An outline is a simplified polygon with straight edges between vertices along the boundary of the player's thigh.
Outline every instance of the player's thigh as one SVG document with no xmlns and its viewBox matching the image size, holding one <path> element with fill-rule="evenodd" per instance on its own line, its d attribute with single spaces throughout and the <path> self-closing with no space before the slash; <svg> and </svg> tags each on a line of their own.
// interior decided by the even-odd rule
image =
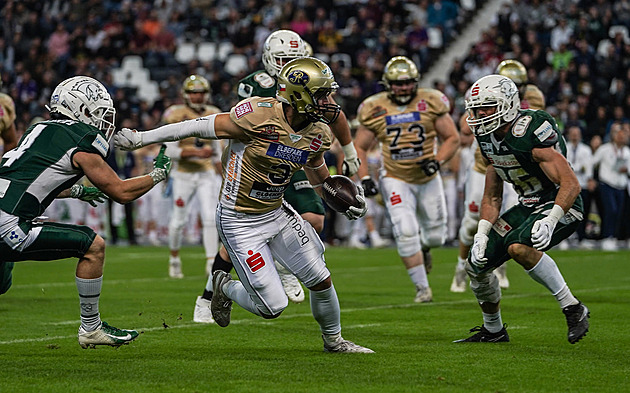
<svg viewBox="0 0 630 393">
<path fill-rule="evenodd" d="M 415 186 L 417 205 L 417 209 L 419 217 L 419 223 L 422 231 L 427 234 L 431 231 L 439 231 L 441 227 L 445 227 L 447 222 L 447 210 L 444 190 L 441 177 L 438 175 L 428 182 L 424 184 Z"/>
<path fill-rule="evenodd" d="M 419 231 L 419 226 L 416 214 L 417 201 L 412 189 L 413 185 L 404 182 L 390 177 L 385 177 L 380 180 L 381 193 L 382 193 L 384 202 L 392 223 L 394 235 L 398 238 L 404 236 L 409 237 L 417 235 Z"/>
<path fill-rule="evenodd" d="M 304 171 L 298 171 L 292 177 L 284 195 L 284 199 L 300 214 L 309 213 L 313 213 L 321 215 L 326 214 L 322 200 L 312 187 L 305 174 Z"/>
<path fill-rule="evenodd" d="M 215 213 L 217 206 L 219 195 L 219 190 L 217 186 L 214 173 L 203 173 L 196 191 L 196 195 L 199 203 L 199 208 L 200 214 L 204 223 L 214 223 Z"/>
<path fill-rule="evenodd" d="M 483 195 L 485 180 L 485 175 L 478 172 L 472 169 L 469 170 L 468 178 L 465 185 L 465 214 L 469 214 L 471 218 L 478 220 L 482 197 Z"/>
</svg>

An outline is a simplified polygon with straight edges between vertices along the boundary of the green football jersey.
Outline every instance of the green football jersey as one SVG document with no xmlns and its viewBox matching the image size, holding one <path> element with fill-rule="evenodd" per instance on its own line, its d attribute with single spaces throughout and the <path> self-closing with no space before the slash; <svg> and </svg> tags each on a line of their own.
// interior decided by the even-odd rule
<svg viewBox="0 0 630 393">
<path fill-rule="evenodd" d="M 548 178 L 539 165 L 532 157 L 532 149 L 542 147 L 553 147 L 566 157 L 566 144 L 552 116 L 541 110 L 522 110 L 503 140 L 499 141 L 495 138 L 494 133 L 476 137 L 483 155 L 493 166 L 498 174 L 503 180 L 512 184 L 519 196 L 519 201 L 526 206 L 531 206 L 554 199 L 557 192 L 557 185 Z"/>
<path fill-rule="evenodd" d="M 22 137 L 17 147 L 4 154 L 0 163 L 0 209 L 21 218 L 29 220 L 41 215 L 59 193 L 75 184 L 84 174 L 80 169 L 73 166 L 72 158 L 75 153 L 80 151 L 97 154 L 105 158 L 109 149 L 109 145 L 103 133 L 93 126 L 71 120 L 51 120 L 38 123 L 30 127 Z"/>
<path fill-rule="evenodd" d="M 254 72 L 242 79 L 239 83 L 237 93 L 240 100 L 254 96 L 265 97 L 276 97 L 276 80 L 265 71 L 263 70 L 258 71 Z"/>
</svg>

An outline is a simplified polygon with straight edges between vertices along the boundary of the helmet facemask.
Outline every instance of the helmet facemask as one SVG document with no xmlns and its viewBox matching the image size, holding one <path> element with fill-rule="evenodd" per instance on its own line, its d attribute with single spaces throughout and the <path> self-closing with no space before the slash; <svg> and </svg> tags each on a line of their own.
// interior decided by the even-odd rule
<svg viewBox="0 0 630 393">
<path fill-rule="evenodd" d="M 403 56 L 396 56 L 389 60 L 386 65 L 383 74 L 381 83 L 384 85 L 388 93 L 388 97 L 394 102 L 399 105 L 406 105 L 416 96 L 419 80 L 419 73 L 415 64 L 409 59 Z M 408 89 L 409 93 L 405 94 L 396 93 L 394 86 L 410 85 L 412 89 Z"/>
<path fill-rule="evenodd" d="M 187 77 L 182 86 L 182 95 L 187 106 L 195 110 L 199 111 L 204 109 L 205 105 L 209 102 L 210 98 L 210 94 L 211 90 L 210 85 L 206 78 L 199 75 L 191 75 Z M 193 102 L 190 96 L 191 93 L 203 93 L 203 97 L 201 102 Z"/>
</svg>

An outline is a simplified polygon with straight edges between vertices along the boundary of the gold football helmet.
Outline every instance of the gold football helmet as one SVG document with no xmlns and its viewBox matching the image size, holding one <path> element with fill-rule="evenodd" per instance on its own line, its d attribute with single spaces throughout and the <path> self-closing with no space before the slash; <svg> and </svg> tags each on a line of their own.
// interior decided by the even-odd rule
<svg viewBox="0 0 630 393">
<path fill-rule="evenodd" d="M 408 58 L 404 56 L 395 56 L 388 61 L 385 66 L 382 78 L 382 83 L 388 92 L 388 96 L 391 100 L 400 105 L 406 105 L 413 99 L 417 91 L 420 74 L 415 64 Z M 393 85 L 398 84 L 406 84 L 410 81 L 413 81 L 413 90 L 408 89 L 394 93 Z"/>
<path fill-rule="evenodd" d="M 299 113 L 306 115 L 311 122 L 316 122 L 320 121 L 326 124 L 330 124 L 336 120 L 340 112 L 340 106 L 329 102 L 327 97 L 336 91 L 339 87 L 329 66 L 319 59 L 312 57 L 305 57 L 292 60 L 283 67 L 278 77 L 277 92 L 276 96 L 279 101 L 290 105 Z"/>
<path fill-rule="evenodd" d="M 520 86 L 527 83 L 528 80 L 527 71 L 524 65 L 520 62 L 516 60 L 508 59 L 510 60 L 503 60 L 497 67 L 495 73 L 511 79 L 517 86 Z"/>
<path fill-rule="evenodd" d="M 200 110 L 203 109 L 204 105 L 207 104 L 210 98 L 211 89 L 208 80 L 202 76 L 194 74 L 186 78 L 182 86 L 182 95 L 187 105 L 196 110 Z M 194 102 L 191 100 L 190 93 L 204 93 L 203 98 L 200 102 Z"/>
</svg>

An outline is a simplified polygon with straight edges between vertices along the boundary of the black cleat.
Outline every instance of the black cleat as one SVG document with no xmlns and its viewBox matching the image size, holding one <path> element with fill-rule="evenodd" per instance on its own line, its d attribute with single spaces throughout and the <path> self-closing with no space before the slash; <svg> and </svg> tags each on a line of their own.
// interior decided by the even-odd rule
<svg viewBox="0 0 630 393">
<path fill-rule="evenodd" d="M 565 315 L 568 327 L 568 341 L 572 344 L 576 343 L 585 336 L 589 329 L 589 323 L 588 319 L 590 316 L 590 312 L 586 306 L 579 302 L 578 304 L 565 307 L 562 311 Z"/>
<path fill-rule="evenodd" d="M 432 256 L 430 252 L 430 249 L 425 249 L 427 250 L 422 250 L 423 258 L 423 262 L 425 266 L 426 272 L 428 275 L 432 270 L 432 266 L 433 268 L 432 261 Z"/>
<path fill-rule="evenodd" d="M 489 332 L 484 326 L 477 326 L 469 330 L 471 333 L 478 332 L 469 338 L 452 341 L 455 343 L 474 342 L 509 342 L 509 336 L 506 329 L 507 324 L 504 324 L 502 329 L 498 332 L 494 333 Z"/>
</svg>

